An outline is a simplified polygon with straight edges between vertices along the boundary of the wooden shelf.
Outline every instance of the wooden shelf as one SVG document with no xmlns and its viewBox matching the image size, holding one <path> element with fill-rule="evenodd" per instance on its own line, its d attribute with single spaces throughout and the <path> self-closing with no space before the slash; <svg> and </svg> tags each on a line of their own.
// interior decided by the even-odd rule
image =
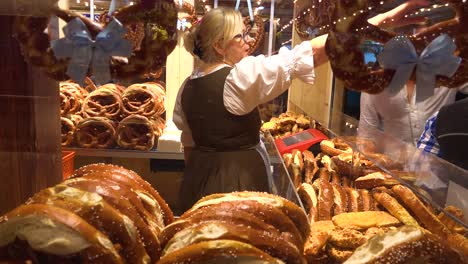
<svg viewBox="0 0 468 264">
<path fill-rule="evenodd" d="M 170 152 L 148 151 L 125 150 L 119 149 L 94 149 L 72 148 L 64 148 L 61 150 L 67 151 L 71 151 L 75 152 L 75 155 L 80 156 L 103 157 L 109 157 L 132 158 L 143 158 L 156 159 L 179 160 L 184 160 L 184 152 Z"/>
</svg>

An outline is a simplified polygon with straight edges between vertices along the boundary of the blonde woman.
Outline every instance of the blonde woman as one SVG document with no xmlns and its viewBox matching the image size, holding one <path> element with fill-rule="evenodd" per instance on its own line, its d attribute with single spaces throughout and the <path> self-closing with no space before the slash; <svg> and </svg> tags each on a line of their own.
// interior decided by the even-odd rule
<svg viewBox="0 0 468 264">
<path fill-rule="evenodd" d="M 173 119 L 178 128 L 182 130 L 182 143 L 184 147 L 186 166 L 181 191 L 181 210 L 187 209 L 201 197 L 213 193 L 248 190 L 259 191 L 270 191 L 269 181 L 270 167 L 265 149 L 261 144 L 259 131 L 261 123 L 257 106 L 273 99 L 289 88 L 293 78 L 298 78 L 307 83 L 314 83 L 314 67 L 326 62 L 327 58 L 324 48 L 326 39 L 326 35 L 302 43 L 291 50 L 282 47 L 277 55 L 266 57 L 262 55 L 256 57 L 248 56 L 249 44 L 252 40 L 246 30 L 240 13 L 232 9 L 218 8 L 210 11 L 203 18 L 184 38 L 186 47 L 196 59 L 196 69 L 181 87 L 176 102 Z M 376 24 L 397 15 L 401 15 L 401 11 L 387 16 L 381 16 L 372 23 Z"/>
</svg>

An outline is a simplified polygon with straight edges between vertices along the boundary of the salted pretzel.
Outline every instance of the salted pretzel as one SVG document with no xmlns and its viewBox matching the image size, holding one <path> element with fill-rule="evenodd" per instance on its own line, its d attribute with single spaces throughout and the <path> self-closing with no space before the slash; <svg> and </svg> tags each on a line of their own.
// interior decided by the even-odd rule
<svg viewBox="0 0 468 264">
<path fill-rule="evenodd" d="M 254 18 L 253 25 L 249 18 L 251 17 L 246 17 L 244 18 L 244 22 L 247 31 L 252 30 L 250 29 L 254 28 L 256 29 L 252 32 L 255 33 L 253 37 L 254 41 L 253 40 L 250 44 L 249 42 L 250 47 L 248 53 L 249 55 L 255 52 L 261 45 L 263 43 L 265 30 L 264 29 L 264 25 L 262 17 L 258 15 L 257 14 Z"/>
<path fill-rule="evenodd" d="M 309 4 L 301 8 L 299 12 L 298 12 L 294 21 L 295 26 L 295 30 L 301 39 L 311 39 L 311 36 L 308 31 L 312 28 L 318 28 L 331 23 L 331 15 L 335 7 L 336 2 L 334 1 L 311 0 Z M 318 30 L 317 35 L 325 34 L 324 30 Z"/>
<path fill-rule="evenodd" d="M 86 118 L 80 121 L 76 126 L 75 134 L 76 142 L 80 147 L 87 148 L 108 148 L 112 147 L 115 143 L 115 125 L 112 121 L 107 118 L 103 117 L 89 117 L 91 118 Z"/>
<path fill-rule="evenodd" d="M 121 117 L 122 105 L 121 92 L 118 85 L 110 84 L 106 84 L 108 85 L 101 86 L 96 90 L 89 94 L 84 101 L 82 107 L 82 113 L 84 117 L 104 117 L 108 118 L 112 120 L 119 120 Z"/>
<path fill-rule="evenodd" d="M 381 43 L 385 43 L 395 37 L 396 33 L 385 30 L 373 25 L 368 22 L 369 14 L 387 1 L 376 0 L 358 1 L 337 0 L 333 15 L 333 20 L 326 44 L 326 50 L 335 76 L 344 82 L 345 87 L 354 90 L 370 93 L 378 93 L 388 87 L 394 75 L 395 70 L 372 67 L 365 64 L 363 53 L 358 46 L 365 40 L 370 40 Z M 464 1 L 452 0 L 444 0 L 440 2 L 449 4 L 456 14 L 453 19 L 436 24 L 415 35 L 408 36 L 419 55 L 429 43 L 443 32 L 453 38 L 458 50 L 458 55 L 462 60 L 457 72 L 450 78 L 438 75 L 436 77 L 436 87 L 441 86 L 452 88 L 457 87 L 468 81 L 468 66 L 466 58 L 468 58 L 468 40 L 463 36 L 468 33 L 467 22 L 468 7 Z"/>
<path fill-rule="evenodd" d="M 129 78 L 146 73 L 150 69 L 164 65 L 167 56 L 176 46 L 177 40 L 173 37 L 176 31 L 177 10 L 172 0 L 142 0 L 136 4 L 128 6 L 116 11 L 114 17 L 118 19 L 124 26 L 142 23 L 145 28 L 145 35 L 143 39 L 139 50 L 134 49 L 131 56 L 126 59 L 116 57 L 112 57 L 110 64 L 110 71 L 113 78 L 120 79 Z M 49 22 L 50 17 L 40 17 L 18 16 L 15 22 L 16 36 L 22 48 L 24 56 L 32 64 L 39 67 L 49 76 L 57 80 L 66 80 L 70 78 L 66 73 L 70 58 L 62 59 L 56 58 L 50 44 L 50 40 L 48 34 L 44 32 Z M 78 18 L 84 22 L 93 37 L 103 30 L 101 25 L 93 22 L 87 18 L 74 12 L 60 9 L 55 7 L 50 7 L 50 16 L 55 15 L 66 22 Z"/>
</svg>

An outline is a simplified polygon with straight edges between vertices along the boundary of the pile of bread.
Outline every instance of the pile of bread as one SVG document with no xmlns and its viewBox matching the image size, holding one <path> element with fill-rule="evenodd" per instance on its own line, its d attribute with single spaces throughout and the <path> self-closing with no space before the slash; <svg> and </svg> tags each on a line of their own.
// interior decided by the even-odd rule
<svg viewBox="0 0 468 264">
<path fill-rule="evenodd" d="M 311 227 L 310 236 L 305 246 L 305 255 L 310 263 L 342 263 L 352 256 L 358 247 L 362 246 L 373 236 L 377 234 L 385 234 L 402 226 L 411 226 L 419 230 L 424 230 L 420 237 L 431 237 L 431 241 L 437 238 L 447 242 L 450 246 L 464 255 L 468 256 L 468 240 L 464 236 L 466 230 L 442 213 L 437 214 L 436 210 L 422 200 L 410 189 L 404 186 L 396 179 L 380 170 L 375 164 L 361 154 L 354 153 L 347 142 L 366 143 L 360 146 L 372 151 L 376 147 L 368 141 L 347 137 L 324 141 L 320 144 L 322 152 L 315 157 L 310 151 L 301 152 L 297 150 L 284 155 L 284 159 L 308 216 Z M 385 164 L 404 181 L 411 182 L 416 178 L 413 173 L 398 171 L 402 166 L 398 163 L 383 155 L 374 154 L 372 157 Z M 464 222 L 462 210 L 450 206 L 447 210 Z M 412 233 L 407 230 L 394 232 Z M 464 263 L 455 261 L 450 263 Z M 424 191 L 419 189 L 419 194 Z"/>
<path fill-rule="evenodd" d="M 255 192 L 239 192 L 214 194 L 204 197 L 175 220 L 169 207 L 154 189 L 134 172 L 115 165 L 93 164 L 77 169 L 71 178 L 55 186 L 38 192 L 25 203 L 0 218 L 0 263 L 157 263 L 161 264 L 178 263 L 254 263 L 259 264 L 276 263 L 281 264 L 332 263 L 418 263 L 422 260 L 426 263 L 467 263 L 467 239 L 462 235 L 466 230 L 444 214 L 435 216 L 432 208 L 422 202 L 406 187 L 395 185 L 391 188 L 377 187 L 367 192 L 371 201 L 364 202 L 357 198 L 353 205 L 337 198 L 334 184 L 325 180 L 325 171 L 320 167 L 319 190 L 305 183 L 300 193 L 308 213 L 293 202 L 272 194 Z M 458 209 L 452 208 L 452 213 L 464 218 Z"/>
<path fill-rule="evenodd" d="M 159 237 L 165 226 L 173 222 L 173 214 L 169 207 L 156 191 L 150 185 L 134 172 L 118 166 L 103 164 L 93 164 L 78 169 L 71 178 L 57 185 L 38 192 L 25 203 L 0 218 L 0 261 L 32 261 L 32 263 L 154 263 L 159 259 L 161 248 Z"/>
<path fill-rule="evenodd" d="M 310 128 L 316 128 L 316 121 L 312 120 L 307 116 L 290 111 L 281 114 L 277 117 L 272 117 L 269 121 L 262 124 L 261 131 L 264 132 L 269 132 L 274 138 L 278 138 L 286 136 L 306 130 Z"/>
<path fill-rule="evenodd" d="M 90 91 L 73 82 L 60 82 L 60 101 L 62 146 L 76 146 L 86 148 L 112 148 L 116 146 L 125 149 L 149 150 L 154 148 L 158 138 L 162 133 L 165 126 L 165 120 L 161 117 L 165 110 L 165 89 L 162 83 L 150 83 L 134 84 L 128 87 L 115 84 L 106 84 Z"/>
<path fill-rule="evenodd" d="M 308 238 L 309 226 L 305 213 L 299 206 L 281 197 L 265 193 L 251 192 L 236 192 L 223 194 L 215 194 L 204 197 L 178 219 L 163 230 L 160 241 L 164 248 L 159 264 L 180 263 L 284 263 L 298 264 L 305 263 L 303 252 L 304 241 Z"/>
</svg>

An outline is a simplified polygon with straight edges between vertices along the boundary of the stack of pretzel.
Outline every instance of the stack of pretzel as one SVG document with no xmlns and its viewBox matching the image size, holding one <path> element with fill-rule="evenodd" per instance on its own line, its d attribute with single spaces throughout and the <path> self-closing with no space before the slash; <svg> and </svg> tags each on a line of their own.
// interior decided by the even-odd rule
<svg viewBox="0 0 468 264">
<path fill-rule="evenodd" d="M 449 247 L 441 246 L 446 252 L 456 250 L 466 257 L 468 253 L 468 240 L 462 235 L 467 231 L 442 213 L 438 215 L 432 207 L 421 200 L 409 189 L 391 176 L 381 171 L 375 164 L 358 153 L 354 153 L 346 142 L 355 142 L 367 153 L 377 150 L 371 141 L 350 137 L 342 137 L 322 141 L 320 145 L 322 152 L 316 157 L 309 151 L 302 152 L 295 150 L 291 153 L 284 155 L 285 164 L 288 168 L 301 200 L 308 215 L 311 226 L 311 234 L 305 248 L 305 255 L 310 263 L 341 263 L 350 258 L 358 247 L 363 246 L 374 234 L 384 234 L 402 225 L 415 227 L 419 229 L 423 228 L 424 232 L 418 235 L 418 239 L 441 240 L 448 242 Z M 399 176 L 401 180 L 412 182 L 416 180 L 414 173 L 401 171 L 402 165 L 386 156 L 374 153 L 372 158 L 385 166 Z M 463 221 L 463 213 L 457 208 L 449 207 L 448 210 Z M 438 262 L 439 258 L 426 250 L 424 256 L 431 260 L 438 259 L 434 263 L 447 263 Z M 391 259 L 390 263 L 407 263 Z M 465 263 L 455 258 L 452 263 Z M 398 234 L 407 232 L 398 229 Z"/>
<path fill-rule="evenodd" d="M 302 114 L 298 114 L 289 110 L 288 112 L 280 114 L 278 117 L 272 117 L 269 121 L 262 124 L 261 131 L 264 132 L 268 132 L 275 138 L 283 137 L 306 130 L 310 128 L 315 128 L 315 122 L 308 117 Z"/>
<path fill-rule="evenodd" d="M 159 116 L 165 112 L 165 91 L 163 86 L 159 83 L 148 82 L 140 84 L 134 84 L 128 87 L 122 94 L 123 114 L 126 116 L 120 123 L 117 130 L 117 142 L 120 147 L 126 149 L 149 150 L 153 148 L 156 141 L 160 137 L 165 126 L 165 121 Z"/>
<path fill-rule="evenodd" d="M 265 193 L 249 192 L 234 192 L 236 193 L 215 194 L 204 197 L 200 200 L 177 220 L 165 228 L 160 237 L 160 241 L 163 248 L 160 264 L 175 263 L 306 263 L 303 254 L 303 246 L 309 230 L 306 215 L 297 205 L 281 197 Z"/>
<path fill-rule="evenodd" d="M 67 100 L 63 100 L 61 112 L 68 115 L 62 115 L 62 146 L 70 146 L 77 145 L 84 148 L 111 148 L 117 145 L 124 149 L 147 150 L 153 149 L 165 126 L 165 121 L 161 116 L 165 111 L 165 94 L 164 87 L 159 83 L 151 83 L 135 84 L 126 88 L 120 85 L 110 83 L 99 87 L 88 94 L 77 84 L 70 82 L 64 82 L 61 86 L 61 92 Z M 86 96 L 77 97 L 78 93 Z M 73 108 L 69 107 L 73 101 Z M 81 94 L 76 92 L 81 90 Z"/>
<path fill-rule="evenodd" d="M 164 227 L 173 221 L 173 214 L 163 199 L 150 185 L 134 172 L 118 166 L 102 164 L 93 164 L 78 169 L 70 179 L 58 185 L 42 190 L 29 199 L 25 204 L 18 207 L 0 218 L 0 263 L 18 263 L 28 261 L 34 263 L 155 263 L 159 258 L 161 249 L 158 237 Z"/>
</svg>

